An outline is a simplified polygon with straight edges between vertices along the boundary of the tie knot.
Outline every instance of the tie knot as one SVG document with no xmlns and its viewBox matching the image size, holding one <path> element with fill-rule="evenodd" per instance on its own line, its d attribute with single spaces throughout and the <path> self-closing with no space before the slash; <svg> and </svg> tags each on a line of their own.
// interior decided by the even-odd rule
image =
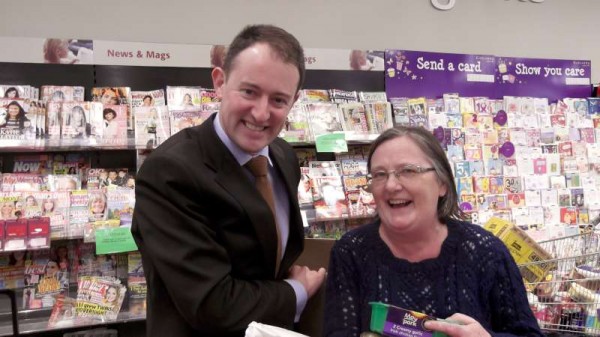
<svg viewBox="0 0 600 337">
<path fill-rule="evenodd" d="M 255 177 L 260 177 L 267 176 L 268 169 L 267 164 L 268 166 L 268 161 L 266 157 L 261 155 L 260 155 L 253 158 L 249 161 L 246 164 L 246 165 Z"/>
</svg>

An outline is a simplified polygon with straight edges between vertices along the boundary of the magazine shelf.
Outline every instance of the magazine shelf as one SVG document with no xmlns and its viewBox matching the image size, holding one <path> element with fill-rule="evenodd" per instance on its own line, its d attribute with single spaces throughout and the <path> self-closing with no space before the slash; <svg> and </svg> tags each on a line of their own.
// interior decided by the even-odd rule
<svg viewBox="0 0 600 337">
<path fill-rule="evenodd" d="M 20 312 L 18 317 L 20 334 L 27 335 L 44 332 L 44 333 L 52 331 L 61 331 L 65 329 L 89 328 L 100 327 L 109 325 L 120 324 L 135 322 L 143 322 L 145 319 L 145 315 L 134 315 L 128 312 L 121 312 L 116 321 L 108 322 L 100 322 L 92 324 L 88 323 L 78 325 L 64 326 L 52 328 L 48 328 L 48 317 L 50 314 L 50 310 L 39 310 L 34 312 Z M 3 316 L 0 316 L 0 336 L 13 336 L 12 328 L 9 314 L 7 318 Z"/>
<path fill-rule="evenodd" d="M 27 309 L 23 309 L 21 302 L 23 289 L 16 289 L 15 294 L 17 299 L 17 303 L 19 330 L 19 334 L 31 334 L 49 331 L 58 331 L 70 328 L 89 327 L 93 327 L 133 322 L 140 322 L 145 320 L 145 312 L 135 312 L 123 311 L 119 313 L 116 320 L 113 321 L 76 323 L 62 325 L 51 328 L 48 327 L 48 319 L 53 308 Z M 0 313 L 0 336 L 13 336 L 11 317 L 11 312 L 2 310 Z M 10 308 L 10 300 L 3 296 L 0 300 L 0 308 Z M 77 293 L 76 285 L 72 284 L 70 287 L 70 293 Z"/>
<path fill-rule="evenodd" d="M 85 101 L 92 101 L 91 88 L 107 86 L 125 86 L 137 90 L 152 90 L 170 85 L 212 87 L 211 68 L 200 68 L 150 67 L 92 65 L 76 66 L 49 64 L 8 63 L 0 61 L 0 84 L 30 85 L 38 88 L 44 85 L 81 86 L 85 88 Z M 74 140 L 41 139 L 33 140 L 0 140 L 0 156 L 2 173 L 11 172 L 15 161 L 22 156 L 41 154 L 57 154 L 80 153 L 87 157 L 92 168 L 128 168 L 132 170 L 138 168 L 141 161 L 152 149 L 136 147 L 134 135 L 130 130 L 126 138 L 112 144 L 101 144 L 92 139 Z M 125 331 L 129 330 L 133 331 L 132 335 L 144 335 L 144 327 L 145 313 L 120 312 L 115 321 L 70 326 L 64 325 L 48 328 L 48 323 L 52 308 L 36 309 L 23 309 L 23 288 L 16 290 L 19 327 L 20 333 L 35 336 L 59 336 L 61 332 L 100 326 L 112 326 Z M 324 89 L 337 88 L 343 90 L 384 91 L 384 78 L 380 72 L 358 71 L 308 70 L 306 76 L 304 88 Z M 301 258 L 303 264 L 313 266 L 326 267 L 328 263 L 329 251 L 334 240 L 306 238 L 306 250 Z M 4 302 L 0 299 L 0 337 L 13 335 L 8 299 Z M 348 146 L 370 144 L 376 135 L 346 137 Z M 337 219 L 328 219 L 323 222 L 344 221 L 370 221 L 371 217 L 352 218 L 344 217 Z M 289 142 L 293 147 L 314 149 L 316 144 L 312 142 Z M 317 160 L 335 160 L 333 152 L 317 152 Z M 75 284 L 71 283 L 69 292 L 71 296 L 78 293 Z"/>
</svg>

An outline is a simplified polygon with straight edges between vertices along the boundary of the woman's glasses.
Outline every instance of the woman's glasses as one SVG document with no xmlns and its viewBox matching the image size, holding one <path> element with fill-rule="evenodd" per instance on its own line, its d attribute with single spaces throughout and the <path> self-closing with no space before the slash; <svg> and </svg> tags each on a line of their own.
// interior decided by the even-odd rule
<svg viewBox="0 0 600 337">
<path fill-rule="evenodd" d="M 421 174 L 431 171 L 435 171 L 435 168 L 431 167 L 422 167 L 417 165 L 407 164 L 399 167 L 398 169 L 390 171 L 375 171 L 370 173 L 368 177 L 372 186 L 380 186 L 385 184 L 389 180 L 390 175 L 394 176 L 397 181 L 401 182 L 405 182 Z"/>
</svg>

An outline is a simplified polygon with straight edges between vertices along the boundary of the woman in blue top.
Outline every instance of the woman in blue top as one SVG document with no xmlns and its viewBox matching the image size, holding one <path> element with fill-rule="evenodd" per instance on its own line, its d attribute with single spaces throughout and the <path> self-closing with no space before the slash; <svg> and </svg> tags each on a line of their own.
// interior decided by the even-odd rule
<svg viewBox="0 0 600 337">
<path fill-rule="evenodd" d="M 370 329 L 370 302 L 378 301 L 431 315 L 440 318 L 447 318 L 461 324 L 427 321 L 426 328 L 442 332 L 452 337 L 523 336 L 543 336 L 529 307 L 523 282 L 517 266 L 502 242 L 482 228 L 460 220 L 462 214 L 458 207 L 458 197 L 450 165 L 437 139 L 424 128 L 400 127 L 384 131 L 372 145 L 367 162 L 371 178 L 370 189 L 375 200 L 379 217 L 374 223 L 360 227 L 344 235 L 332 249 L 327 281 L 325 313 L 325 336 L 356 336 Z"/>
</svg>

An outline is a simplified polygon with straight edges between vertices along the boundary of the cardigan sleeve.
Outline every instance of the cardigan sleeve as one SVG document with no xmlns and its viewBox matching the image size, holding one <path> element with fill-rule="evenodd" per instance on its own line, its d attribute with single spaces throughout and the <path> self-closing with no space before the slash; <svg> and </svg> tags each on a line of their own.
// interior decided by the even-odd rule
<svg viewBox="0 0 600 337">
<path fill-rule="evenodd" d="M 360 296 L 360 273 L 355 262 L 358 252 L 349 244 L 351 240 L 346 240 L 342 239 L 336 243 L 332 249 L 326 285 L 326 294 L 324 328 L 324 336 L 335 337 L 358 337 L 361 332 L 369 330 L 361 325 L 362 310 L 367 310 L 361 307 Z"/>
</svg>

